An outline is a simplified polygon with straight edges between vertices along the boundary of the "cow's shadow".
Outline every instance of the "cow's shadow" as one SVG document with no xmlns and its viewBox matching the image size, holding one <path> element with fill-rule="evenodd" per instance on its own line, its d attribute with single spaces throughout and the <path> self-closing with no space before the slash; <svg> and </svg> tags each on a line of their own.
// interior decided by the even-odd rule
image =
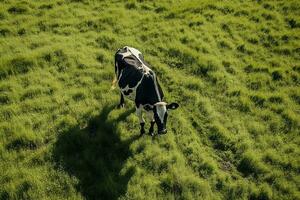
<svg viewBox="0 0 300 200">
<path fill-rule="evenodd" d="M 130 144 L 140 136 L 136 135 L 125 141 L 120 140 L 116 127 L 117 123 L 129 116 L 134 111 L 132 109 L 123 113 L 116 119 L 112 120 L 108 120 L 108 115 L 114 107 L 112 106 L 105 106 L 97 117 L 90 120 L 87 127 L 83 129 L 77 127 L 60 134 L 56 143 L 55 142 L 53 154 L 56 166 L 61 168 L 69 174 L 76 177 L 80 181 L 76 187 L 77 191 L 81 193 L 86 199 L 116 199 L 121 195 L 125 193 L 127 188 L 127 184 L 134 171 L 133 167 L 125 172 L 121 171 L 126 160 L 130 157 L 131 153 L 129 149 Z"/>
</svg>

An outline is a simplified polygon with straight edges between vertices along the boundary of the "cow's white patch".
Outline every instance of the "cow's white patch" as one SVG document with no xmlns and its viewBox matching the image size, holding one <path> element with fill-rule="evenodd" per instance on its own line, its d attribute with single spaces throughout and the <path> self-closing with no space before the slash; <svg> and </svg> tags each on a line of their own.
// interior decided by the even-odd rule
<svg viewBox="0 0 300 200">
<path fill-rule="evenodd" d="M 147 117 L 151 122 L 154 121 L 154 116 L 152 111 L 150 110 L 151 111 L 146 111 L 146 115 Z"/>
<path fill-rule="evenodd" d="M 155 106 L 159 105 L 162 106 L 166 106 L 168 104 L 165 102 L 158 102 L 154 104 Z"/>
<path fill-rule="evenodd" d="M 121 79 L 123 70 L 121 70 L 118 80 L 118 84 L 120 80 Z"/>
<path fill-rule="evenodd" d="M 125 46 L 127 47 L 124 48 L 127 48 L 129 53 L 131 53 L 131 55 L 133 55 L 139 60 L 142 65 L 143 70 L 144 68 L 144 73 L 149 74 L 149 70 L 150 72 L 151 70 L 148 66 L 147 68 L 146 64 L 140 59 L 139 54 L 143 55 L 142 54 L 139 50 L 138 50 L 132 47 Z"/>
<path fill-rule="evenodd" d="M 157 84 L 156 76 L 154 72 L 153 75 L 153 79 L 155 87 L 155 88 L 159 102 L 160 101 L 162 100 L 160 95 L 159 92 Z"/>
<path fill-rule="evenodd" d="M 131 88 L 127 84 L 125 88 L 120 88 L 121 91 L 123 95 L 127 97 L 129 99 L 133 101 L 135 100 L 136 96 L 136 90 L 137 88 L 141 83 L 143 79 L 144 75 L 144 73 L 142 77 L 140 80 L 137 84 L 137 85 Z M 133 91 L 129 94 L 127 96 L 125 93 L 130 90 L 131 90 Z M 120 78 L 122 74 L 123 73 L 121 73 Z"/>
<path fill-rule="evenodd" d="M 147 67 L 145 63 L 140 59 L 139 54 L 141 54 L 142 55 L 140 51 L 132 47 L 130 47 L 126 46 L 126 47 L 142 64 L 142 66 L 144 70 L 145 75 L 146 74 L 150 74 L 150 71 L 153 71 L 148 67 Z M 159 102 L 160 101 L 162 100 L 160 96 L 157 84 L 157 81 L 155 73 L 151 74 L 153 75 L 153 79 L 155 88 Z"/>
<path fill-rule="evenodd" d="M 127 52 L 122 53 L 122 59 L 124 59 L 126 57 L 130 56 L 132 53 L 129 51 L 125 51 Z"/>
<path fill-rule="evenodd" d="M 145 121 L 142 114 L 142 110 L 143 108 L 141 104 L 139 107 L 136 107 L 136 113 L 139 119 L 140 123 L 145 123 Z"/>
<path fill-rule="evenodd" d="M 167 110 L 166 108 L 166 104 L 162 104 L 166 102 L 160 102 L 155 104 L 157 109 L 156 108 L 158 116 L 162 124 L 164 123 L 164 117 Z"/>
<path fill-rule="evenodd" d="M 115 66 L 117 78 L 119 75 L 119 73 L 118 62 L 115 62 Z"/>
</svg>

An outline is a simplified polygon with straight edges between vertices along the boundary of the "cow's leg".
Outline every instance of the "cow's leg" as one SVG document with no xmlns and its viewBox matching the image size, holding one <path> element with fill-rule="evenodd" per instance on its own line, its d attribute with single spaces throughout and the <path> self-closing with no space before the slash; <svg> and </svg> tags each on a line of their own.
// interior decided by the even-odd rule
<svg viewBox="0 0 300 200">
<path fill-rule="evenodd" d="M 145 122 L 141 122 L 140 124 L 141 128 L 140 131 L 140 135 L 143 135 L 145 133 L 145 129 L 144 128 Z"/>
<path fill-rule="evenodd" d="M 149 132 L 149 133 L 152 137 L 154 134 L 154 127 L 155 121 L 154 120 L 149 123 L 151 123 L 150 125 Z"/>
<path fill-rule="evenodd" d="M 138 107 L 136 107 L 136 113 L 139 118 L 141 129 L 140 128 L 140 133 L 142 136 L 145 132 L 145 129 L 144 128 L 145 122 L 142 115 L 142 106 L 141 105 Z"/>
<path fill-rule="evenodd" d="M 120 102 L 118 106 L 118 108 L 123 108 L 124 106 L 124 97 L 122 93 L 120 93 Z"/>
<path fill-rule="evenodd" d="M 153 112 L 149 111 L 147 113 L 147 117 L 149 118 L 150 122 L 149 135 L 153 136 L 154 134 L 154 126 L 155 122 L 153 114 Z"/>
</svg>

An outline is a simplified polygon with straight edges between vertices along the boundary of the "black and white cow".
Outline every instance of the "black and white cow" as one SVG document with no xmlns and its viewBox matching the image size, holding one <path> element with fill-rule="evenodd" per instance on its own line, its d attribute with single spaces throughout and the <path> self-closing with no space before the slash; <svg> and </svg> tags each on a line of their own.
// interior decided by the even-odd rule
<svg viewBox="0 0 300 200">
<path fill-rule="evenodd" d="M 167 131 L 166 127 L 167 119 L 168 115 L 167 110 L 172 109 L 176 109 L 180 106 L 176 103 L 167 104 L 167 103 L 163 101 L 164 94 L 159 84 L 155 73 L 150 69 L 149 65 L 144 60 L 143 56 L 140 51 L 136 49 L 131 47 L 125 46 L 125 47 L 118 49 L 115 55 L 115 67 L 116 81 L 120 89 L 121 95 L 119 107 L 124 107 L 124 96 L 125 96 L 134 101 L 136 106 L 136 113 L 139 118 L 140 122 L 141 129 L 140 131 L 141 135 L 145 133 L 145 129 L 144 128 L 145 122 L 142 115 L 144 109 L 151 121 L 151 125 L 149 130 L 149 134 L 152 135 L 154 134 L 154 125 L 156 122 L 158 130 L 158 134 L 165 134 Z"/>
</svg>

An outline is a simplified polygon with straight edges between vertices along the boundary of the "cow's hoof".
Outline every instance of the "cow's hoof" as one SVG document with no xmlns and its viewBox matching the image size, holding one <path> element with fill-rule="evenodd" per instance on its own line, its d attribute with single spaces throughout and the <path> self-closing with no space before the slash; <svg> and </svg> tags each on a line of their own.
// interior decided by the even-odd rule
<svg viewBox="0 0 300 200">
<path fill-rule="evenodd" d="M 158 132 L 159 135 L 162 135 L 167 133 L 167 129 L 165 129 L 163 130 Z"/>
<path fill-rule="evenodd" d="M 116 107 L 119 109 L 124 108 L 126 106 L 124 104 L 120 104 Z"/>
<path fill-rule="evenodd" d="M 151 136 L 154 136 L 154 132 L 149 132 L 150 137 Z"/>
<path fill-rule="evenodd" d="M 157 133 L 157 135 L 165 135 L 167 133 Z"/>
<path fill-rule="evenodd" d="M 143 130 L 140 131 L 140 136 L 144 135 L 145 133 L 145 131 Z"/>
<path fill-rule="evenodd" d="M 150 131 L 147 133 L 151 136 L 155 135 L 154 134 L 154 131 Z"/>
</svg>

